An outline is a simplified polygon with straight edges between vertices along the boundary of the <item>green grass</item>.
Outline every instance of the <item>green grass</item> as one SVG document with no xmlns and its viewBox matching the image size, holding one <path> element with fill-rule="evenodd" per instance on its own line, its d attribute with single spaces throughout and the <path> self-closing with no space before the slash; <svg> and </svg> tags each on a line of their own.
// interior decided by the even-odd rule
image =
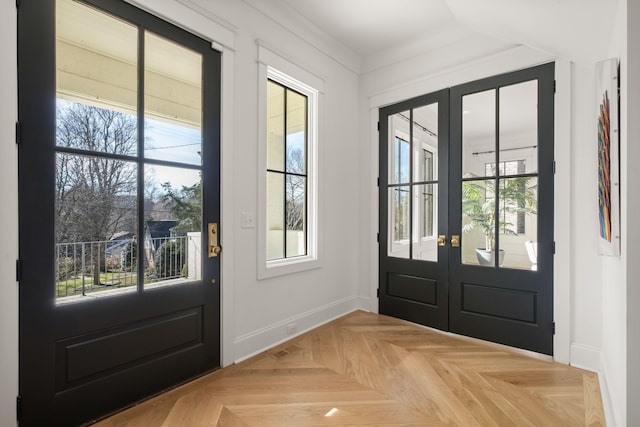
<svg viewBox="0 0 640 427">
<path fill-rule="evenodd" d="M 100 281 L 101 285 L 93 286 L 93 275 L 84 275 L 84 283 L 85 293 L 96 292 L 102 291 L 119 287 L 124 287 L 135 286 L 137 283 L 137 272 L 108 272 L 100 274 Z M 76 277 L 56 282 L 57 297 L 59 297 L 82 294 L 83 279 L 81 275 Z"/>
</svg>

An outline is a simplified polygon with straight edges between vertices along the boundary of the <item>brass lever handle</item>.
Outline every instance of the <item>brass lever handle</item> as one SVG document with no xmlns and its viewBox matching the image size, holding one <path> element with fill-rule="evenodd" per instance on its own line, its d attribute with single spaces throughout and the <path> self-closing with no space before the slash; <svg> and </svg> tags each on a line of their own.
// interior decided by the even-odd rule
<svg viewBox="0 0 640 427">
<path fill-rule="evenodd" d="M 446 244 L 446 236 L 444 235 L 439 235 L 437 241 L 437 245 L 440 246 L 445 246 Z"/>
<path fill-rule="evenodd" d="M 452 235 L 451 238 L 451 246 L 454 247 L 460 247 L 460 236 L 458 235 Z"/>
<path fill-rule="evenodd" d="M 221 247 L 218 244 L 218 223 L 208 223 L 208 257 L 210 258 L 217 257 L 221 251 Z"/>
</svg>

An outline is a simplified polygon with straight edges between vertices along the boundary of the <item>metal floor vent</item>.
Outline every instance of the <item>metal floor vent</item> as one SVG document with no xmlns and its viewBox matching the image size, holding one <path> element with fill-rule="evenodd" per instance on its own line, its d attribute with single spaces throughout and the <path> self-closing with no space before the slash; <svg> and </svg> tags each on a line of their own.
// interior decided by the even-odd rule
<svg viewBox="0 0 640 427">
<path fill-rule="evenodd" d="M 290 353 L 286 350 L 284 349 L 272 354 L 272 357 L 279 359 L 289 354 Z"/>
</svg>

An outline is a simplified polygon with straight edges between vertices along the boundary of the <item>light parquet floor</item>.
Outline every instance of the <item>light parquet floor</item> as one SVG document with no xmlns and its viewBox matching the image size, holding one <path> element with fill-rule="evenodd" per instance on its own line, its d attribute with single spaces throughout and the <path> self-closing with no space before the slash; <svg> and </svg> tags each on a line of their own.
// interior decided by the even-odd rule
<svg viewBox="0 0 640 427">
<path fill-rule="evenodd" d="M 463 426 L 605 426 L 597 375 L 593 373 L 527 355 L 498 346 L 451 336 L 389 317 L 358 311 L 298 337 L 244 362 L 215 372 L 121 412 L 96 424 L 100 427 L 143 426 Z"/>
</svg>

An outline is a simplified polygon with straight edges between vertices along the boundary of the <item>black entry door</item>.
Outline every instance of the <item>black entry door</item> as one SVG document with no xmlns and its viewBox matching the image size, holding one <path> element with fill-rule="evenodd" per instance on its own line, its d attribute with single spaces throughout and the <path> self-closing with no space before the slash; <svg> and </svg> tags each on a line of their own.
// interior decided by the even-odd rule
<svg viewBox="0 0 640 427">
<path fill-rule="evenodd" d="M 444 329 L 448 328 L 448 249 L 445 244 L 448 227 L 448 119 L 449 100 L 448 89 L 416 98 L 380 110 L 380 180 L 379 184 L 380 224 L 379 242 L 380 312 L 422 324 Z"/>
<path fill-rule="evenodd" d="M 217 240 L 219 232 L 220 54 L 211 49 L 211 44 L 123 2 L 102 0 L 29 0 L 20 2 L 18 20 L 19 117 L 21 139 L 19 149 L 20 271 L 20 425 L 74 425 L 86 422 L 219 366 L 220 360 L 220 260 Z"/>
<path fill-rule="evenodd" d="M 415 245 L 424 243 L 419 222 L 423 221 L 421 192 L 415 188 L 422 183 L 408 180 L 395 182 L 392 173 L 404 157 L 393 133 L 402 132 L 393 114 L 427 104 L 424 96 L 380 110 L 380 178 L 380 312 L 441 329 L 552 355 L 553 319 L 553 100 L 554 65 L 548 64 L 453 87 L 446 95 L 450 105 L 445 123 L 450 124 L 450 138 L 438 142 L 441 167 L 447 177 L 439 177 L 438 203 L 447 207 L 440 213 L 438 258 L 421 259 L 415 255 Z M 409 176 L 416 177 L 413 168 L 420 168 L 415 158 L 416 144 L 409 144 Z M 405 234 L 409 252 L 394 251 Z M 438 139 L 447 134 L 439 127 Z M 415 134 L 420 136 L 420 128 L 413 124 Z M 413 116 L 402 112 L 413 122 Z"/>
<path fill-rule="evenodd" d="M 542 353 L 553 354 L 553 278 L 554 80 L 554 64 L 548 64 L 457 86 L 451 89 L 451 157 L 450 205 L 452 213 L 450 220 L 451 234 L 460 236 L 459 245 L 451 247 L 450 268 L 450 300 L 449 327 L 451 331 Z"/>
</svg>

